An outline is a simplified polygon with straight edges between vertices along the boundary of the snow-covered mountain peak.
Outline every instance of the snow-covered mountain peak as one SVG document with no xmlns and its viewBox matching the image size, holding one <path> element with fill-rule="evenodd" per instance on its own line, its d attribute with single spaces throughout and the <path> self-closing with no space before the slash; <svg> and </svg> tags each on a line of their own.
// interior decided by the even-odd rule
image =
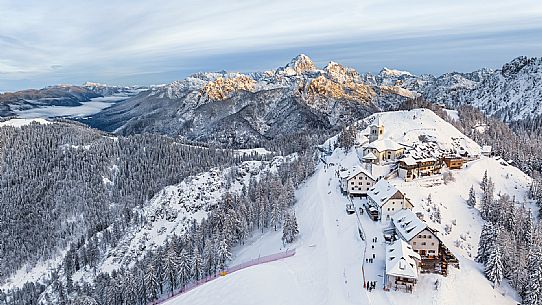
<svg viewBox="0 0 542 305">
<path fill-rule="evenodd" d="M 340 83 L 353 82 L 360 82 L 361 80 L 359 73 L 355 69 L 347 67 L 335 62 L 331 61 L 325 66 L 324 70 L 329 78 Z"/>
<path fill-rule="evenodd" d="M 387 77 L 393 77 L 408 76 L 412 76 L 414 75 L 407 71 L 403 71 L 395 69 L 390 69 L 386 67 L 384 67 L 379 73 L 380 76 Z"/>
<path fill-rule="evenodd" d="M 317 68 L 314 63 L 306 54 L 300 54 L 295 57 L 284 67 L 279 68 L 277 72 L 289 75 L 297 75 L 302 74 L 306 72 L 313 72 L 317 70 Z"/>
</svg>

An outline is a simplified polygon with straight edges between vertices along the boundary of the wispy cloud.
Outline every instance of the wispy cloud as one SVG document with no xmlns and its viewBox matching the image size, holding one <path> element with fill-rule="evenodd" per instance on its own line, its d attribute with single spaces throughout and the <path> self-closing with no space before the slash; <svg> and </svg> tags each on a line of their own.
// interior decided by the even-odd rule
<svg viewBox="0 0 542 305">
<path fill-rule="evenodd" d="M 455 48 L 467 55 L 478 54 L 477 47 L 489 52 L 479 62 L 487 63 L 487 57 L 502 61 L 504 53 L 508 57 L 530 53 L 539 48 L 542 40 L 535 30 L 542 30 L 542 3 L 532 0 L 500 1 L 478 0 L 462 0 L 446 3 L 439 1 L 383 1 L 361 0 L 317 1 L 300 0 L 296 1 L 145 1 L 141 0 L 95 1 L 52 0 L 48 1 L 22 1 L 0 0 L 0 90 L 58 82 L 80 82 L 87 79 L 126 82 L 166 82 L 198 70 L 230 68 L 236 70 L 252 70 L 275 67 L 279 61 L 308 50 L 318 58 L 339 61 L 343 57 L 350 65 L 372 70 L 371 62 L 381 60 L 384 65 L 393 58 L 406 60 L 400 65 L 426 72 L 440 72 L 443 64 L 441 59 L 433 68 L 414 56 L 416 52 L 426 59 L 451 53 L 438 48 Z M 444 59 L 451 70 L 464 67 L 455 55 Z M 491 43 L 484 48 L 483 41 L 489 39 Z M 513 47 L 505 44 L 510 41 L 514 41 Z M 419 49 L 410 42 L 418 42 Z M 525 33 L 535 34 L 530 38 Z"/>
</svg>

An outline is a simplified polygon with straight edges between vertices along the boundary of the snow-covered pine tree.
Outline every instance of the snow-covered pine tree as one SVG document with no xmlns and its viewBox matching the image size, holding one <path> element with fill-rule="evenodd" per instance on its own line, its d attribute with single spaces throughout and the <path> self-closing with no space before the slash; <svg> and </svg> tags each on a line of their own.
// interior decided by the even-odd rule
<svg viewBox="0 0 542 305">
<path fill-rule="evenodd" d="M 472 185 L 469 191 L 469 197 L 467 201 L 467 205 L 470 207 L 475 207 L 476 203 L 476 198 L 474 188 Z"/>
<path fill-rule="evenodd" d="M 528 257 L 528 268 L 527 266 L 528 276 L 527 285 L 523 302 L 524 305 L 538 305 L 542 304 L 542 264 L 540 263 L 542 259 L 542 252 L 539 245 L 535 245 L 530 249 Z"/>
<path fill-rule="evenodd" d="M 480 185 L 482 192 L 485 192 L 488 182 L 488 177 L 487 170 L 486 170 L 483 177 Z"/>
<path fill-rule="evenodd" d="M 295 239 L 297 235 L 299 232 L 298 228 L 297 221 L 295 214 L 291 214 L 287 213 L 285 217 L 285 221 L 283 227 L 283 233 L 282 240 L 284 244 L 287 243 L 292 243 Z"/>
<path fill-rule="evenodd" d="M 485 274 L 488 279 L 494 284 L 494 288 L 502 282 L 503 276 L 503 262 L 502 255 L 499 244 L 495 242 L 492 247 L 489 248 L 489 253 L 487 261 L 485 265 Z"/>
<path fill-rule="evenodd" d="M 350 149 L 354 144 L 356 137 L 356 128 L 353 126 L 349 126 L 344 128 L 341 132 L 338 137 L 338 143 L 340 147 L 346 150 Z"/>
<path fill-rule="evenodd" d="M 224 237 L 223 236 L 219 242 L 217 251 L 218 253 L 218 266 L 220 270 L 224 270 L 225 268 L 225 264 L 230 258 L 231 260 L 231 254 L 228 243 Z"/>
<path fill-rule="evenodd" d="M 155 300 L 157 299 L 159 286 L 158 272 L 155 267 L 153 263 L 149 264 L 145 271 L 145 282 L 147 286 L 147 289 L 146 289 L 149 294 L 151 300 Z"/>
<path fill-rule="evenodd" d="M 179 279 L 180 285 L 184 290 L 184 287 L 189 280 L 190 278 L 191 273 L 191 269 L 188 255 L 187 251 L 183 248 L 180 253 L 179 256 L 179 260 L 178 277 Z"/>
<path fill-rule="evenodd" d="M 202 278 L 203 273 L 202 258 L 199 251 L 198 247 L 194 247 L 192 259 L 192 271 L 191 269 L 192 277 L 196 280 L 198 280 Z"/>
<path fill-rule="evenodd" d="M 489 178 L 483 192 L 481 202 L 481 215 L 484 220 L 488 220 L 488 219 L 492 213 L 493 204 L 494 196 L 494 185 L 491 178 Z"/>
<path fill-rule="evenodd" d="M 495 230 L 492 224 L 487 221 L 483 226 L 480 237 L 477 256 L 476 257 L 476 261 L 485 264 L 489 257 L 490 249 L 496 241 L 496 237 Z"/>
<path fill-rule="evenodd" d="M 210 275 L 214 273 L 214 264 L 216 256 L 215 254 L 214 239 L 208 239 L 205 243 L 205 244 L 203 252 L 203 264 L 204 274 L 206 275 Z"/>
<path fill-rule="evenodd" d="M 170 242 L 167 247 L 167 249 L 162 259 L 162 264 L 163 268 L 164 278 L 166 278 L 169 285 L 171 295 L 173 295 L 174 289 L 176 286 L 176 275 L 178 271 L 179 262 L 176 250 L 173 242 Z"/>
</svg>

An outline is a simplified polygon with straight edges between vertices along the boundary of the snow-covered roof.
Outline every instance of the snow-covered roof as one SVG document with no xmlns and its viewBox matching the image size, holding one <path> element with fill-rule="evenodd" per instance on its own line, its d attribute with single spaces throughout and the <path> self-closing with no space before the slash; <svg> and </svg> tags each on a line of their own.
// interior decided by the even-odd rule
<svg viewBox="0 0 542 305">
<path fill-rule="evenodd" d="M 400 191 L 396 187 L 391 184 L 385 179 L 380 179 L 368 192 L 367 194 L 374 202 L 380 206 L 384 204 L 394 195 Z"/>
<path fill-rule="evenodd" d="M 419 254 L 415 252 L 409 244 L 402 240 L 397 240 L 392 244 L 388 245 L 386 248 L 386 274 L 388 275 L 407 278 L 418 279 L 418 271 L 416 258 L 419 261 L 421 258 Z"/>
<path fill-rule="evenodd" d="M 416 160 L 411 156 L 409 156 L 405 158 L 399 160 L 400 162 L 404 162 L 405 164 L 409 166 L 413 166 L 417 164 Z"/>
<path fill-rule="evenodd" d="M 375 160 L 378 158 L 371 152 L 369 152 L 363 156 L 363 159 L 366 160 Z"/>
<path fill-rule="evenodd" d="M 382 152 L 388 150 L 397 150 L 402 149 L 405 147 L 390 139 L 379 139 L 381 140 L 376 140 L 366 145 L 367 148 L 373 148 L 380 152 Z"/>
<path fill-rule="evenodd" d="M 404 240 L 409 241 L 422 231 L 427 228 L 426 223 L 419 219 L 415 213 L 408 209 L 404 209 L 397 212 L 391 216 L 392 222 L 397 232 Z"/>
<path fill-rule="evenodd" d="M 353 178 L 359 174 L 362 173 L 366 175 L 371 179 L 374 181 L 375 179 L 370 172 L 370 171 L 362 167 L 355 167 L 350 171 L 350 175 L 348 176 L 347 180 L 349 180 Z"/>
<path fill-rule="evenodd" d="M 481 151 L 483 152 L 481 153 L 491 153 L 492 149 L 492 146 L 486 145 L 484 146 L 483 146 Z"/>
<path fill-rule="evenodd" d="M 356 141 L 358 145 L 363 145 L 367 143 L 368 143 L 369 140 L 367 136 L 360 133 L 357 133 L 356 137 Z"/>
</svg>

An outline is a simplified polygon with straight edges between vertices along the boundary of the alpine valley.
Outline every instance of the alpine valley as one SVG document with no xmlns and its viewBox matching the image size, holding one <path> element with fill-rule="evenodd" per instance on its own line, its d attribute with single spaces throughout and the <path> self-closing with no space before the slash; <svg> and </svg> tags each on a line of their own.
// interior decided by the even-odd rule
<svg viewBox="0 0 542 305">
<path fill-rule="evenodd" d="M 302 53 L 280 68 L 259 72 L 201 72 L 162 86 L 111 86 L 89 82 L 82 85 L 60 85 L 0 94 L 0 305 L 39 304 L 123 305 L 140 304 L 353 304 L 518 304 L 539 305 L 542 298 L 542 228 L 539 221 L 542 196 L 542 58 L 517 57 L 497 70 L 484 68 L 468 73 L 452 72 L 436 76 L 384 68 L 378 73 L 362 73 L 333 61 L 320 68 Z"/>
</svg>

